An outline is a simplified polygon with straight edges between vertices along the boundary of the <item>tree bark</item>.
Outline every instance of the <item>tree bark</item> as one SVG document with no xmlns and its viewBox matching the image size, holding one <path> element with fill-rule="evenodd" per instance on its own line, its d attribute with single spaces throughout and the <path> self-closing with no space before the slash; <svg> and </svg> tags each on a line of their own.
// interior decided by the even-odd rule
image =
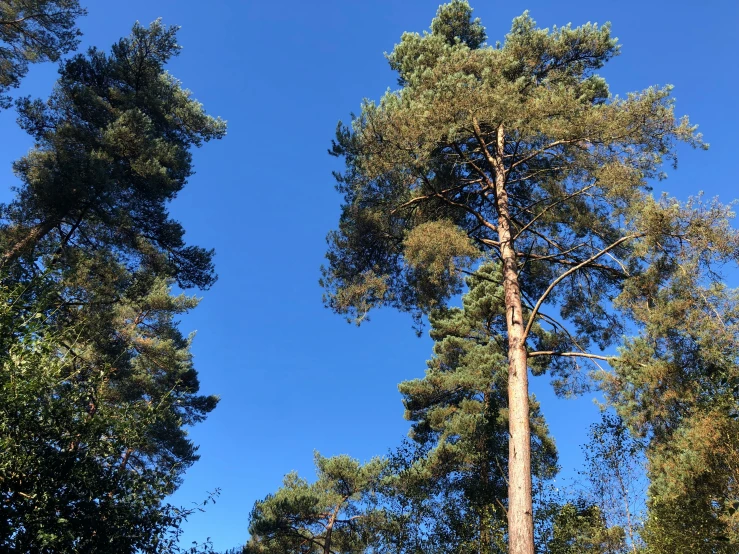
<svg viewBox="0 0 739 554">
<path fill-rule="evenodd" d="M 323 548 L 323 554 L 331 554 L 331 547 L 333 527 L 334 527 L 339 511 L 341 507 L 342 503 L 339 503 L 335 508 L 333 512 L 330 514 L 328 522 L 326 526 L 326 533 Z"/>
<path fill-rule="evenodd" d="M 495 196 L 498 215 L 498 228 L 503 269 L 503 280 L 508 338 L 509 377 L 508 381 L 509 417 L 509 497 L 508 517 L 509 554 L 534 554 L 534 543 L 529 406 L 526 340 L 516 254 L 512 237 L 512 229 L 506 187 L 506 172 L 503 160 L 505 141 L 504 129 L 502 125 L 498 127 L 493 157 L 495 173 Z"/>
<path fill-rule="evenodd" d="M 0 268 L 4 267 L 9 263 L 16 259 L 27 250 L 37 243 L 55 227 L 56 222 L 52 220 L 47 220 L 31 228 L 23 238 L 11 246 L 7 251 L 3 253 L 0 259 Z"/>
<path fill-rule="evenodd" d="M 332 527 L 327 528 L 326 538 L 324 544 L 323 554 L 331 554 L 331 543 Z"/>
</svg>

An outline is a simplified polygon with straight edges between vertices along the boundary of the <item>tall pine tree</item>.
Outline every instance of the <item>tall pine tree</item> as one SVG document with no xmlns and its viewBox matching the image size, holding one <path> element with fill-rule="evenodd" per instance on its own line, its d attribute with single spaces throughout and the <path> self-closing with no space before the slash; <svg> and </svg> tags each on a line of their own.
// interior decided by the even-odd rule
<svg viewBox="0 0 739 554">
<path fill-rule="evenodd" d="M 400 90 L 388 92 L 379 103 L 366 102 L 350 126 L 339 126 L 332 153 L 345 159 L 346 171 L 336 176 L 344 203 L 338 229 L 329 235 L 328 263 L 323 278 L 328 306 L 360 322 L 373 306 L 388 305 L 420 315 L 442 304 L 461 289 L 461 269 L 473 269 L 486 255 L 500 261 L 506 324 L 504 336 L 508 366 L 509 452 L 509 547 L 512 554 L 534 553 L 528 372 L 532 365 L 557 374 L 565 383 L 580 370 L 578 360 L 609 361 L 600 350 L 619 343 L 631 324 L 642 334 L 648 326 L 640 313 L 682 277 L 679 260 L 689 249 L 696 273 L 692 278 L 710 285 L 721 280 L 710 268 L 737 256 L 739 242 L 725 208 L 696 201 L 688 204 L 651 196 L 649 181 L 663 177 L 663 164 L 674 161 L 676 142 L 705 147 L 689 120 L 676 118 L 669 88 L 652 88 L 620 98 L 612 96 L 604 79 L 595 72 L 620 50 L 607 25 L 539 29 L 527 13 L 517 18 L 501 47 L 485 46 L 482 28 L 465 1 L 457 0 L 440 7 L 429 34 L 406 33 L 388 58 L 399 75 Z"/>
</svg>

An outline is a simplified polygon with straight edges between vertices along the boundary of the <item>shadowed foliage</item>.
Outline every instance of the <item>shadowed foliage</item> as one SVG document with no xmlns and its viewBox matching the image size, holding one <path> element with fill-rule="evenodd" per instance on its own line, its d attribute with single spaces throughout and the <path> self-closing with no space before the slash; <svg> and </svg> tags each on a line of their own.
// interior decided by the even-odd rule
<svg viewBox="0 0 739 554">
<path fill-rule="evenodd" d="M 184 244 L 182 226 L 169 218 L 166 205 L 181 190 L 192 172 L 190 147 L 225 134 L 225 123 L 206 114 L 202 106 L 163 67 L 179 50 L 175 30 L 157 21 L 147 28 L 135 24 L 131 35 L 115 44 L 110 54 L 94 49 L 62 63 L 59 80 L 49 101 L 23 99 L 19 103 L 21 125 L 35 138 L 35 147 L 13 166 L 21 182 L 14 201 L 2 207 L 0 233 L 2 252 L 2 302 L 0 402 L 0 444 L 5 455 L 0 463 L 0 547 L 7 552 L 176 552 L 180 525 L 190 512 L 164 502 L 178 487 L 186 469 L 198 459 L 197 448 L 187 435 L 187 427 L 202 421 L 217 405 L 218 397 L 199 394 L 200 385 L 190 349 L 192 338 L 182 334 L 176 320 L 199 304 L 196 297 L 174 292 L 172 287 L 209 286 L 214 282 L 212 251 Z"/>
<path fill-rule="evenodd" d="M 80 32 L 75 26 L 76 19 L 86 13 L 77 0 L 6 0 L 0 3 L 0 108 L 7 108 L 10 104 L 9 89 L 18 87 L 22 78 L 27 74 L 29 64 L 47 61 L 57 61 L 61 55 L 68 53 L 76 48 Z"/>
</svg>

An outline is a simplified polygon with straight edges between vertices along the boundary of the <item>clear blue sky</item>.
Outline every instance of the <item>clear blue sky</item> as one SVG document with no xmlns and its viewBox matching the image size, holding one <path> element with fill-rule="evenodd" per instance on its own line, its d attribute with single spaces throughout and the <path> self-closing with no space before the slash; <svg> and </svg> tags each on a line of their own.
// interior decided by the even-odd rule
<svg viewBox="0 0 739 554">
<path fill-rule="evenodd" d="M 326 154 L 337 122 L 357 110 L 363 97 L 377 98 L 396 82 L 383 57 L 405 32 L 427 29 L 440 0 L 313 1 L 197 0 L 84 1 L 90 14 L 80 22 L 84 44 L 107 48 L 138 20 L 145 24 L 156 18 L 182 26 L 179 39 L 185 50 L 170 68 L 210 111 L 229 120 L 228 136 L 195 152 L 196 174 L 174 204 L 171 212 L 186 225 L 189 242 L 216 248 L 219 282 L 204 295 L 202 305 L 182 322 L 184 330 L 198 329 L 194 350 L 204 392 L 220 394 L 223 401 L 207 421 L 191 431 L 202 456 L 173 500 L 183 504 L 203 499 L 207 490 L 223 489 L 219 502 L 187 524 L 185 542 L 211 537 L 219 550 L 242 543 L 246 540 L 248 514 L 255 500 L 278 488 L 283 474 L 294 469 L 311 478 L 313 449 L 327 455 L 346 453 L 361 459 L 384 453 L 399 441 L 408 429 L 396 385 L 399 381 L 422 375 L 430 352 L 429 338 L 416 339 L 409 317 L 386 311 L 378 313 L 359 330 L 323 308 L 317 282 L 325 248 L 324 236 L 337 222 L 340 199 L 334 190 L 330 172 L 339 162 Z M 624 49 L 603 71 L 614 93 L 623 94 L 655 84 L 674 84 L 678 115 L 689 114 L 711 144 L 709 152 L 684 151 L 679 170 L 654 188 L 684 198 L 701 190 L 726 201 L 739 196 L 737 80 L 739 5 L 735 0 L 652 2 L 532 1 L 527 3 L 478 0 L 471 3 L 487 30 L 490 43 L 503 38 L 513 18 L 527 8 L 541 26 L 611 21 Z M 599 418 L 591 396 L 568 401 L 554 399 L 544 376 L 532 384 L 558 443 L 565 477 L 578 469 L 588 424 Z M 0 200 L 8 199 L 14 181 L 9 163 L 30 149 L 31 140 L 15 127 L 13 112 L 0 113 Z M 34 67 L 21 90 L 26 95 L 47 96 L 56 74 L 54 66 Z"/>
</svg>

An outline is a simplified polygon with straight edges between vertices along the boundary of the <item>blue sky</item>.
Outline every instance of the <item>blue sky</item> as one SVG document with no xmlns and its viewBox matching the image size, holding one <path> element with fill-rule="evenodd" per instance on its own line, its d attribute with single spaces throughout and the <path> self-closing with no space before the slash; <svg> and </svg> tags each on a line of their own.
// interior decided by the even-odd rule
<svg viewBox="0 0 739 554">
<path fill-rule="evenodd" d="M 190 434 L 200 446 L 201 461 L 190 470 L 174 501 L 184 504 L 204 499 L 206 491 L 221 487 L 220 500 L 186 525 L 185 542 L 211 537 L 220 550 L 246 541 L 248 514 L 255 500 L 278 488 L 283 474 L 294 469 L 311 477 L 314 448 L 326 455 L 346 453 L 363 460 L 384 453 L 408 432 L 396 383 L 422 375 L 432 345 L 427 337 L 416 339 L 409 317 L 386 310 L 376 313 L 369 324 L 357 329 L 322 307 L 318 278 L 325 248 L 325 235 L 337 222 L 340 200 L 333 188 L 331 172 L 340 162 L 326 155 L 337 121 L 358 110 L 363 97 L 376 99 L 396 82 L 383 57 L 405 32 L 427 29 L 439 0 L 371 1 L 334 0 L 261 2 L 254 0 L 132 0 L 118 2 L 83 0 L 90 14 L 80 22 L 84 44 L 107 49 L 138 20 L 145 24 L 156 18 L 182 26 L 179 38 L 184 50 L 169 68 L 210 111 L 229 120 L 228 136 L 195 152 L 196 174 L 172 207 L 173 215 L 184 223 L 190 243 L 216 248 L 219 282 L 203 296 L 202 305 L 182 322 L 184 331 L 198 329 L 194 349 L 204 392 L 222 395 L 218 409 Z M 611 21 L 624 49 L 602 72 L 614 93 L 623 94 L 655 84 L 674 84 L 678 115 L 689 114 L 711 144 L 709 152 L 681 150 L 680 169 L 655 186 L 655 192 L 667 191 L 682 199 L 701 190 L 726 201 L 739 196 L 736 153 L 739 118 L 736 102 L 739 9 L 736 1 L 674 2 L 625 1 L 511 2 L 480 0 L 471 3 L 487 30 L 490 43 L 503 38 L 513 18 L 527 8 L 541 26 Z M 545 377 L 532 382 L 558 444 L 565 477 L 572 475 L 582 461 L 579 447 L 598 414 L 591 395 L 575 400 L 554 400 Z M 29 138 L 16 128 L 12 111 L 0 112 L 0 200 L 6 200 L 15 181 L 9 165 L 32 146 Z M 20 92 L 45 98 L 55 78 L 54 66 L 33 67 Z"/>
</svg>

